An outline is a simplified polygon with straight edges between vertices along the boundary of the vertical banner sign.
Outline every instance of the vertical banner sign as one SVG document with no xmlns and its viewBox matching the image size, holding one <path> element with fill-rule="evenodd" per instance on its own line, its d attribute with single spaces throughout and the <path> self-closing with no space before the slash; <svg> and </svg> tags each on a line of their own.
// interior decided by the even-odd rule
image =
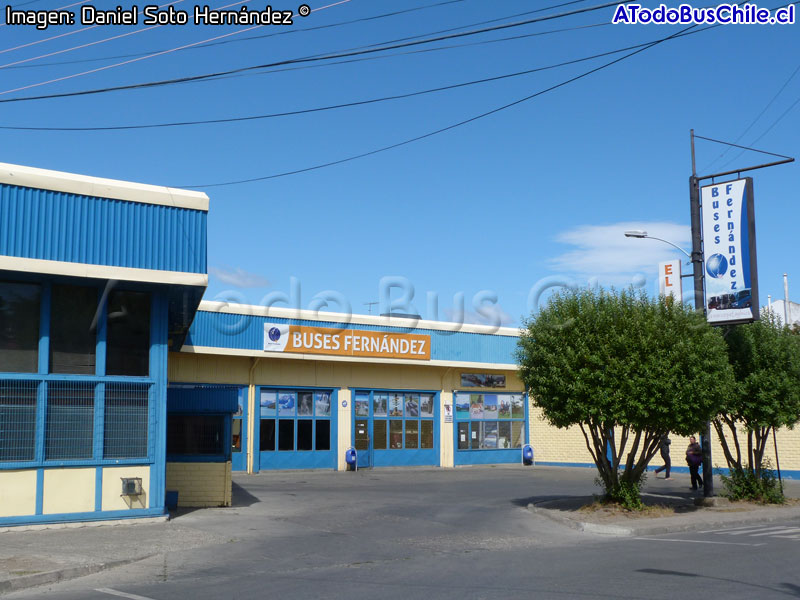
<svg viewBox="0 0 800 600">
<path fill-rule="evenodd" d="M 659 294 L 666 297 L 671 296 L 675 302 L 682 302 L 681 260 L 673 260 L 659 263 Z"/>
<path fill-rule="evenodd" d="M 753 190 L 752 177 L 703 187 L 701 191 L 703 244 L 705 285 L 705 301 L 708 322 L 715 324 L 748 322 L 759 319 L 759 312 Z"/>
</svg>

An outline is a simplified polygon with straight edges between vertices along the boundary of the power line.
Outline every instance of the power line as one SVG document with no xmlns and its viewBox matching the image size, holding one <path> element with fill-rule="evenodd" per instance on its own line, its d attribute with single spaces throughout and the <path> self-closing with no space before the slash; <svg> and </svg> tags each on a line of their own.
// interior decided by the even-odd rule
<svg viewBox="0 0 800 600">
<path fill-rule="evenodd" d="M 738 143 L 762 117 L 774 102 L 786 88 L 791 81 L 800 70 L 800 63 L 797 67 L 761 111 L 751 122 L 740 135 L 736 138 L 735 143 Z M 726 155 L 732 147 L 730 146 L 702 170 L 704 172 L 708 172 L 711 166 Z M 738 155 L 730 160 L 720 167 L 722 169 L 743 154 L 739 153 Z"/>
<path fill-rule="evenodd" d="M 303 28 L 292 29 L 235 39 L 229 39 L 205 43 L 194 46 L 190 49 L 201 49 L 221 45 L 264 39 L 275 36 L 302 33 L 318 30 L 337 27 L 395 16 L 408 13 L 465 1 L 466 0 L 446 0 L 439 2 L 382 14 L 329 24 Z M 27 68 L 31 66 L 39 67 L 100 61 L 143 56 L 152 52 L 136 53 L 84 59 L 72 61 L 64 61 L 45 63 L 38 65 L 21 66 L 12 68 Z M 494 20 L 503 20 L 534 12 L 539 12 L 556 8 L 570 4 L 584 2 L 588 0 L 572 0 L 572 1 L 514 15 L 508 15 Z M 458 27 L 450 30 L 467 28 L 487 23 L 483 21 Z M 412 39 L 442 33 L 438 32 L 430 32 L 407 38 Z M 373 45 L 362 47 L 372 47 Z"/>
<path fill-rule="evenodd" d="M 0 69 L 4 69 L 10 67 L 69 52 L 93 46 L 125 37 L 138 34 L 153 29 L 165 26 L 161 24 L 130 31 L 117 35 L 56 51 L 34 57 L 19 60 L 6 64 L 0 65 Z M 101 25 L 94 25 L 45 39 L 40 41 L 46 41 L 92 29 Z M 175 0 L 172 2 L 159 6 L 159 8 L 176 4 L 185 0 Z M 0 53 L 8 52 L 28 46 L 29 44 L 5 50 Z M 246 2 L 251 0 L 243 0 Z M 140 15 L 143 14 L 140 10 Z"/>
<path fill-rule="evenodd" d="M 733 147 L 742 149 L 746 151 L 752 151 L 776 157 L 783 158 L 793 158 L 788 156 L 771 152 L 765 151 L 750 147 L 740 145 L 724 141 L 706 137 L 694 134 L 695 139 L 701 139 Z"/>
<path fill-rule="evenodd" d="M 649 43 L 643 47 L 621 57 L 554 85 L 524 97 L 445 127 L 399 142 L 366 152 L 341 159 L 303 168 L 270 175 L 232 181 L 199 185 L 180 185 L 174 187 L 191 189 L 217 187 L 268 180 L 307 172 L 341 164 L 401 147 L 460 127 L 513 107 L 572 83 L 627 59 L 661 43 L 675 38 L 697 27 L 696 23 L 674 34 Z"/>
<path fill-rule="evenodd" d="M 63 132 L 88 131 L 94 132 L 132 130 L 242 122 L 299 115 L 366 105 L 413 97 L 508 79 L 588 61 L 650 45 L 652 41 L 625 47 L 572 60 L 500 75 L 406 93 L 320 107 L 273 113 L 236 117 L 189 121 L 184 121 L 149 124 L 81 127 L 57 127 L 0 125 L 0 130 Z M 712 25 L 682 34 L 689 35 L 720 26 L 721 25 Z"/>
<path fill-rule="evenodd" d="M 0 54 L 3 54 L 54 40 L 84 32 L 101 26 L 99 25 L 92 25 L 59 34 L 50 37 L 37 40 L 6 49 L 0 50 Z M 63 50 L 35 57 L 22 60 L 4 65 L 0 65 L 0 68 L 5 68 L 22 64 L 40 59 L 71 51 L 75 49 L 79 49 L 106 41 L 115 39 L 123 36 L 115 36 L 88 44 L 77 46 Z M 167 4 L 159 6 L 160 9 L 165 6 L 177 4 L 185 0 L 175 0 Z M 89 0 L 84 0 L 67 6 L 62 8 L 68 8 L 85 2 Z M 142 15 L 144 11 L 139 11 L 138 15 Z M 145 30 L 150 29 L 153 27 L 144 29 Z"/>
<path fill-rule="evenodd" d="M 454 33 L 433 38 L 413 41 L 377 48 L 372 48 L 355 51 L 285 60 L 229 70 L 164 80 L 72 92 L 13 98 L 0 99 L 0 103 L 5 103 L 90 95 L 117 91 L 147 88 L 212 79 L 227 75 L 264 69 L 279 66 L 324 60 L 328 60 L 381 52 L 394 49 L 426 44 L 438 41 L 474 35 L 504 29 L 522 26 L 537 22 L 556 19 L 619 5 L 621 2 L 608 2 L 601 5 L 550 15 L 458 33 Z M 0 95 L 11 92 L 16 90 L 0 91 Z M 623 4 L 633 0 L 622 0 Z"/>
<path fill-rule="evenodd" d="M 63 10 L 77 5 L 84 4 L 90 0 L 80 0 L 76 2 L 51 10 L 56 11 Z M 0 23 L 0 27 L 9 25 L 5 22 Z M 32 0 L 24 4 L 29 4 L 32 2 L 36 2 L 41 0 Z M 33 45 L 39 43 L 38 41 L 27 45 Z M 24 6 L 21 4 L 14 7 L 14 10 L 20 6 Z"/>
</svg>

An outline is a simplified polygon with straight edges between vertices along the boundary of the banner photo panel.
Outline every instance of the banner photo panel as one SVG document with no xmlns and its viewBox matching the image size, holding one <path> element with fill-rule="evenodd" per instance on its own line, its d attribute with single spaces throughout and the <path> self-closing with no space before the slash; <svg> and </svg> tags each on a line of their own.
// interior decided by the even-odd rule
<svg viewBox="0 0 800 600">
<path fill-rule="evenodd" d="M 758 293 L 753 188 L 752 177 L 706 186 L 701 189 L 703 247 L 704 257 L 705 303 L 708 322 L 713 324 L 738 323 L 758 320 Z"/>
</svg>

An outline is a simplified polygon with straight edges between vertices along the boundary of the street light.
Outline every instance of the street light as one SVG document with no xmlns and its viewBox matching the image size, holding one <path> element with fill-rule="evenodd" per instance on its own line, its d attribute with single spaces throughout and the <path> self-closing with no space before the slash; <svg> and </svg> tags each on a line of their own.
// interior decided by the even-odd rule
<svg viewBox="0 0 800 600">
<path fill-rule="evenodd" d="M 629 230 L 624 232 L 625 237 L 642 239 L 646 238 L 661 241 L 670 245 L 679 250 L 691 260 L 691 255 L 685 250 L 679 246 L 667 240 L 653 236 L 648 235 L 647 231 L 641 230 Z"/>
<path fill-rule="evenodd" d="M 707 420 L 704 434 L 702 434 L 703 450 L 704 456 L 703 467 L 704 497 L 710 497 L 714 495 L 713 488 L 713 475 L 711 465 L 711 450 L 710 446 L 711 434 L 711 423 Z M 691 254 L 679 246 L 667 240 L 653 236 L 649 236 L 645 230 L 629 230 L 624 232 L 625 237 L 641 239 L 654 239 L 665 243 L 679 250 L 693 262 Z M 682 277 L 694 276 L 689 274 L 680 276 Z M 702 311 L 702 302 L 699 307 Z"/>
</svg>

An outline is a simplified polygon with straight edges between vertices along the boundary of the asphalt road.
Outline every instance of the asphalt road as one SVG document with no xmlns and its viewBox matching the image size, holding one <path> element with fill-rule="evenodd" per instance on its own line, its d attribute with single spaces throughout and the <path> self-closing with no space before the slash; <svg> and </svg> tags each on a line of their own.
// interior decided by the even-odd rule
<svg viewBox="0 0 800 600">
<path fill-rule="evenodd" d="M 342 474 L 323 472 L 272 474 L 236 478 L 239 508 L 194 511 L 178 516 L 181 525 L 213 533 L 225 542 L 201 548 L 174 551 L 134 564 L 55 585 L 18 592 L 4 597 L 106 600 L 121 598 L 160 600 L 184 599 L 315 598 L 379 599 L 568 598 L 663 599 L 683 596 L 733 599 L 800 597 L 800 522 L 635 538 L 612 538 L 574 531 L 526 510 L 528 502 L 561 496 L 592 493 L 593 471 L 581 469 L 527 469 L 520 467 L 484 467 L 450 470 L 387 470 Z"/>
</svg>

